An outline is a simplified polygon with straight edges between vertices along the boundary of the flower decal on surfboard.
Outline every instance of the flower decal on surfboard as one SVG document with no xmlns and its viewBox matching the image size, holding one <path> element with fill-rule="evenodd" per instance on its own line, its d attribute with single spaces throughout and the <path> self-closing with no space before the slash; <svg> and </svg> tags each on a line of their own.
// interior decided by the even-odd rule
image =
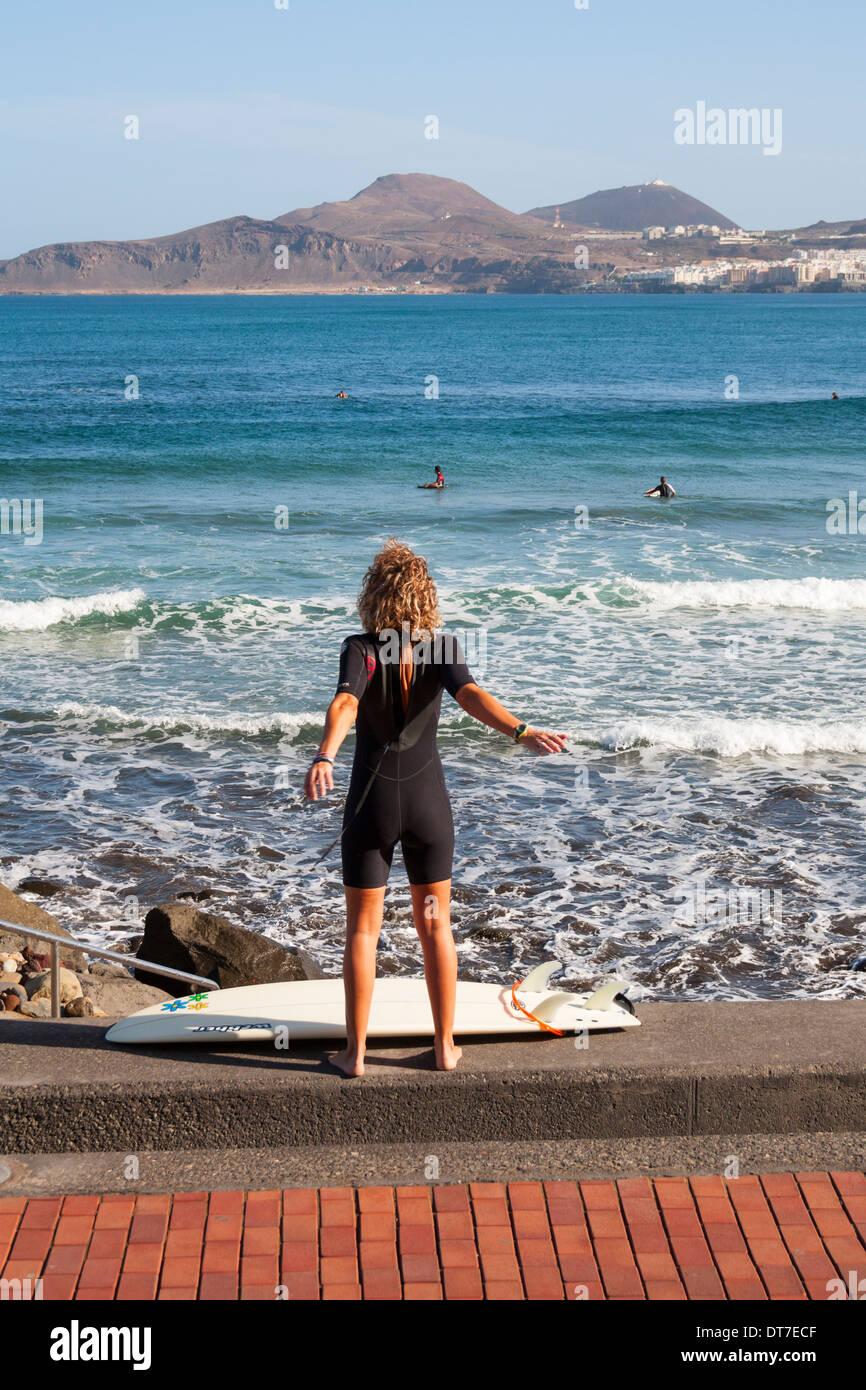
<svg viewBox="0 0 866 1390">
<path fill-rule="evenodd" d="M 207 995 L 203 993 L 199 993 L 182 999 L 177 999 L 167 1002 L 162 1005 L 162 1011 L 169 1012 L 174 1012 L 187 1009 L 200 1010 L 207 1007 Z"/>
</svg>

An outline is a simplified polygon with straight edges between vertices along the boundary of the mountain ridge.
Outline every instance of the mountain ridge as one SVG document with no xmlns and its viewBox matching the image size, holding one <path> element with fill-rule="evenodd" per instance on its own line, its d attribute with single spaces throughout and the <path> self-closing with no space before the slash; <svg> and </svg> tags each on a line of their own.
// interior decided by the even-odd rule
<svg viewBox="0 0 866 1390">
<path fill-rule="evenodd" d="M 693 221 L 733 227 L 731 220 L 668 184 L 626 186 L 524 214 L 512 213 L 466 184 L 432 174 L 384 174 L 347 200 L 296 209 L 269 220 L 242 214 L 156 237 L 119 241 L 60 242 L 42 246 L 0 262 L 0 294 L 59 293 L 237 293 L 346 292 L 361 289 L 410 289 L 431 292 L 571 292 L 590 281 L 601 285 L 611 274 L 648 264 L 635 228 L 593 230 L 590 261 L 579 263 L 574 248 L 582 227 L 588 232 L 594 224 L 569 220 L 576 213 L 623 218 L 622 194 L 628 195 L 626 213 L 643 224 Z M 655 242 L 655 265 L 679 253 Z M 659 198 L 674 214 L 658 216 Z M 650 200 L 632 197 L 637 190 L 653 192 Z M 701 254 L 713 250 L 710 239 Z"/>
<path fill-rule="evenodd" d="M 560 220 L 574 225 L 616 231 L 638 231 L 650 225 L 716 225 L 723 230 L 733 230 L 738 224 L 701 201 L 660 180 L 648 183 L 601 190 L 566 203 L 531 209 L 527 215 L 552 224 L 558 212 Z"/>
</svg>

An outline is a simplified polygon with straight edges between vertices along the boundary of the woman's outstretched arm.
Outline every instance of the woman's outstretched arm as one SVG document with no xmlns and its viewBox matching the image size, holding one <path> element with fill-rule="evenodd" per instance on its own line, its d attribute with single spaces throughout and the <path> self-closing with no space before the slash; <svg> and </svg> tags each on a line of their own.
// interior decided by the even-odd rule
<svg viewBox="0 0 866 1390">
<path fill-rule="evenodd" d="M 473 682 L 461 686 L 455 697 L 461 708 L 473 718 L 499 732 L 512 737 L 515 729 L 521 721 L 507 711 L 493 696 Z M 566 736 L 543 731 L 528 726 L 519 742 L 532 748 L 538 755 L 565 751 Z"/>
<path fill-rule="evenodd" d="M 359 702 L 355 696 L 342 691 L 336 695 L 327 709 L 324 730 L 316 757 L 327 758 L 331 761 L 314 761 L 306 775 L 304 787 L 306 798 L 316 800 L 334 787 L 332 771 L 333 761 L 356 717 Z"/>
</svg>

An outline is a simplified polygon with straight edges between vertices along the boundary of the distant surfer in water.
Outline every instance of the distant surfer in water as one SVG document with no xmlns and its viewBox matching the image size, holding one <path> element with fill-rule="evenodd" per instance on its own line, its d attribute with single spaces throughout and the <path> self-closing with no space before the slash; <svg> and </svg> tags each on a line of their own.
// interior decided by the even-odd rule
<svg viewBox="0 0 866 1390">
<path fill-rule="evenodd" d="M 660 482 L 651 489 L 645 492 L 644 496 L 649 497 L 671 498 L 676 496 L 676 491 L 668 481 L 664 475 L 662 475 Z"/>
<path fill-rule="evenodd" d="M 831 399 L 834 400 L 838 400 L 839 398 L 838 394 L 834 391 L 832 394 Z"/>
<path fill-rule="evenodd" d="M 434 1054 L 437 1069 L 454 1070 L 462 1053 L 453 1038 L 458 963 L 449 919 L 454 832 L 451 808 L 435 739 L 444 689 L 469 716 L 541 755 L 565 751 L 565 736 L 538 730 L 517 719 L 474 681 L 457 640 L 441 630 L 436 587 L 423 558 L 393 538 L 374 559 L 365 575 L 357 606 L 364 632 L 346 638 L 341 647 L 338 687 L 326 715 L 324 732 L 304 783 L 305 797 L 313 801 L 334 789 L 333 762 L 350 728 L 357 720 L 354 759 L 343 817 L 342 866 L 347 918 L 347 934 L 343 962 L 346 1008 L 347 1045 L 330 1060 L 347 1076 L 362 1076 L 386 886 L 396 843 L 401 842 L 434 1022 Z"/>
<path fill-rule="evenodd" d="M 439 466 L 435 466 L 435 482 L 421 485 L 419 487 L 425 490 L 443 488 L 446 486 L 443 472 Z"/>
<path fill-rule="evenodd" d="M 347 393 L 341 389 L 336 395 L 335 399 L 348 399 Z"/>
</svg>

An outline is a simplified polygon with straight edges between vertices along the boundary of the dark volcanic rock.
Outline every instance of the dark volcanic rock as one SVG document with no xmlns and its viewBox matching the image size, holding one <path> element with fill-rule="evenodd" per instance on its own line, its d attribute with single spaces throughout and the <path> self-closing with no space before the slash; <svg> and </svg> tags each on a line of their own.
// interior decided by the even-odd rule
<svg viewBox="0 0 866 1390">
<path fill-rule="evenodd" d="M 41 896 L 50 897 L 62 890 L 63 885 L 55 883 L 49 880 L 32 877 L 24 880 L 18 886 L 20 892 L 30 892 Z"/>
<path fill-rule="evenodd" d="M 513 938 L 514 934 L 513 928 L 488 924 L 482 924 L 471 929 L 468 934 L 470 938 L 486 941 L 505 941 Z"/>
<path fill-rule="evenodd" d="M 203 912 L 188 902 L 171 902 L 151 909 L 145 920 L 145 932 L 137 953 L 140 959 L 214 979 L 221 988 L 262 983 L 322 978 L 325 972 L 304 952 L 291 949 L 214 914 Z M 170 992 L 177 997 L 190 993 L 189 984 L 140 969 L 135 970 L 137 979 Z"/>
</svg>

